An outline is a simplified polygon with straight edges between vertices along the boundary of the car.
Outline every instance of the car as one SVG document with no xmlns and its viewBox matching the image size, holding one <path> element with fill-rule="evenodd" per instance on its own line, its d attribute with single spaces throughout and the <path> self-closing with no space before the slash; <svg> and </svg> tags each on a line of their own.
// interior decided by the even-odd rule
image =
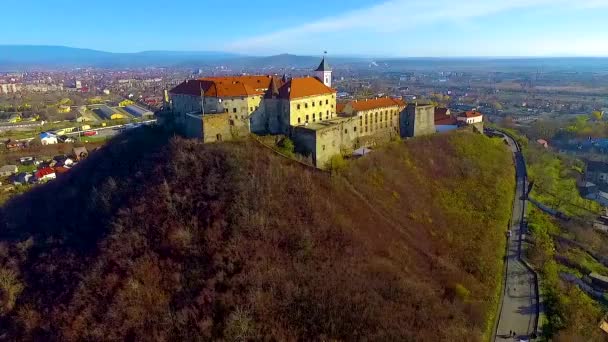
<svg viewBox="0 0 608 342">
<path fill-rule="evenodd" d="M 94 136 L 98 134 L 98 131 L 87 131 L 82 134 L 85 136 Z"/>
</svg>

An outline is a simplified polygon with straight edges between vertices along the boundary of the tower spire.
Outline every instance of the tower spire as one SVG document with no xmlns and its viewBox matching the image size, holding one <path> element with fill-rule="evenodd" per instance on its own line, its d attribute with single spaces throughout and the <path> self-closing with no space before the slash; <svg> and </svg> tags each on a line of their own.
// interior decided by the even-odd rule
<svg viewBox="0 0 608 342">
<path fill-rule="evenodd" d="M 326 60 L 327 51 L 324 51 L 324 54 L 320 63 L 315 72 L 316 77 L 327 86 L 331 88 L 331 75 L 332 71 L 329 65 Z"/>
</svg>

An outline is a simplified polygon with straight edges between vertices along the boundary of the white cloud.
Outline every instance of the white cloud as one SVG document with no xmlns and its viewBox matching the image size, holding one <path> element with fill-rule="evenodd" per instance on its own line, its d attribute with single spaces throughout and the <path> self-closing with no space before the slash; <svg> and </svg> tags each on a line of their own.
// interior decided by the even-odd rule
<svg viewBox="0 0 608 342">
<path fill-rule="evenodd" d="M 599 8 L 608 7 L 608 0 L 577 0 L 575 4 L 570 0 L 467 0 L 463 1 L 445 0 L 390 0 L 368 8 L 359 9 L 324 18 L 314 22 L 280 30 L 261 35 L 249 37 L 229 43 L 225 48 L 226 50 L 248 52 L 262 52 L 267 49 L 279 51 L 289 47 L 299 40 L 308 40 L 321 37 L 325 34 L 347 32 L 361 30 L 382 34 L 387 33 L 405 32 L 410 29 L 443 21 L 457 22 L 475 18 L 487 16 L 511 10 L 520 10 L 545 7 L 560 8 Z"/>
</svg>

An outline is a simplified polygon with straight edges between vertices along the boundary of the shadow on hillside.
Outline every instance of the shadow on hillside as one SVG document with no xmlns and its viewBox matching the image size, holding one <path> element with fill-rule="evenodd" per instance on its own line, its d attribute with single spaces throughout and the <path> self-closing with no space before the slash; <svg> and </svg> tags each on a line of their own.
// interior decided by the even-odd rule
<svg viewBox="0 0 608 342">
<path fill-rule="evenodd" d="M 136 130 L 124 133 L 112 139 L 105 146 L 90 154 L 89 158 L 75 166 L 70 172 L 47 184 L 39 186 L 24 194 L 9 200 L 0 210 L 0 240 L 9 241 L 18 241 L 33 237 L 36 244 L 53 241 L 58 245 L 82 252 L 90 251 L 99 239 L 107 233 L 109 221 L 116 212 L 145 179 L 152 177 L 154 162 L 158 157 L 162 148 L 168 144 L 170 136 L 159 128 L 151 127 L 143 127 Z"/>
</svg>

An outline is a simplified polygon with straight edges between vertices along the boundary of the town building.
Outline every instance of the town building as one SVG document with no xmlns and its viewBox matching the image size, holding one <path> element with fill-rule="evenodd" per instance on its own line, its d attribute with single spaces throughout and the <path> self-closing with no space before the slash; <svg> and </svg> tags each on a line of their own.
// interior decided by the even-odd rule
<svg viewBox="0 0 608 342">
<path fill-rule="evenodd" d="M 111 120 L 126 119 L 128 115 L 121 113 L 117 110 L 106 105 L 103 105 L 94 110 L 98 116 L 105 120 Z"/>
<path fill-rule="evenodd" d="M 47 181 L 56 178 L 56 174 L 53 168 L 49 167 L 45 167 L 40 169 L 35 173 L 35 179 L 38 181 Z"/>
<path fill-rule="evenodd" d="M 40 134 L 41 145 L 46 145 L 57 144 L 58 142 L 58 140 L 56 135 L 49 132 L 44 132 Z"/>
<path fill-rule="evenodd" d="M 469 125 L 475 124 L 484 122 L 483 121 L 483 114 L 474 109 L 472 110 L 463 112 L 459 114 L 457 120 Z"/>
<path fill-rule="evenodd" d="M 608 163 L 604 162 L 596 161 L 587 161 L 585 168 L 585 181 L 598 185 L 602 190 L 608 190 Z"/>
<path fill-rule="evenodd" d="M 458 128 L 459 122 L 456 117 L 457 116 L 451 115 L 450 109 L 446 108 L 439 107 L 435 108 L 434 121 L 435 126 L 438 133 L 447 132 Z"/>
<path fill-rule="evenodd" d="M 22 90 L 22 86 L 21 84 L 9 83 L 3 83 L 5 84 L 0 84 L 0 94 L 7 94 L 16 93 Z"/>
</svg>

